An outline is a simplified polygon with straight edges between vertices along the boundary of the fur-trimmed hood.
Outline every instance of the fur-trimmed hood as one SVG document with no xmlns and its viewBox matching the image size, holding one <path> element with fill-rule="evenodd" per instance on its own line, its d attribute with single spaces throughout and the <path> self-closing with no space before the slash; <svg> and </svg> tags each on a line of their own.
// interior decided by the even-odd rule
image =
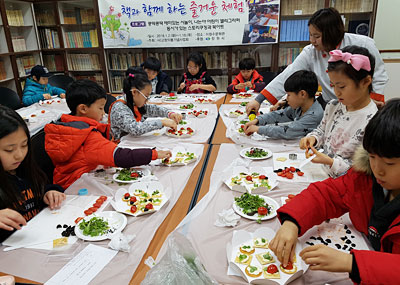
<svg viewBox="0 0 400 285">
<path fill-rule="evenodd" d="M 352 166 L 354 170 L 365 173 L 368 175 L 372 175 L 372 170 L 370 166 L 368 152 L 364 149 L 362 145 L 360 145 L 356 150 L 353 156 L 353 164 Z"/>
</svg>

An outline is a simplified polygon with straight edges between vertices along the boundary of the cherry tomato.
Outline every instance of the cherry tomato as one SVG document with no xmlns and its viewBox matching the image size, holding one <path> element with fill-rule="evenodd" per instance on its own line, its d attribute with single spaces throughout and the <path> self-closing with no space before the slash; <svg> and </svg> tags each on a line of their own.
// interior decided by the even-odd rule
<svg viewBox="0 0 400 285">
<path fill-rule="evenodd" d="M 259 207 L 258 210 L 258 214 L 261 215 L 267 215 L 268 213 L 268 209 L 265 207 Z"/>
<path fill-rule="evenodd" d="M 289 168 L 291 172 L 295 172 L 296 170 L 296 168 L 292 166 Z"/>
<path fill-rule="evenodd" d="M 85 210 L 84 213 L 87 217 L 88 216 L 92 214 L 93 212 L 89 209 L 87 210 Z"/>
<path fill-rule="evenodd" d="M 293 179 L 294 176 L 293 173 L 288 172 L 287 174 L 286 172 L 286 178 L 291 179 Z"/>
<path fill-rule="evenodd" d="M 153 209 L 153 205 L 150 203 L 146 205 L 145 208 L 149 210 Z"/>
<path fill-rule="evenodd" d="M 100 199 L 104 200 L 103 201 L 103 202 L 107 200 L 107 196 L 100 196 L 99 200 Z"/>
<path fill-rule="evenodd" d="M 90 207 L 89 210 L 93 212 L 93 213 L 97 211 L 99 209 L 95 207 Z"/>
<path fill-rule="evenodd" d="M 130 211 L 131 213 L 135 213 L 137 211 L 137 207 L 134 205 L 135 206 L 131 206 Z"/>
<path fill-rule="evenodd" d="M 77 219 L 76 217 L 75 224 L 78 224 L 79 222 L 80 221 L 84 218 L 82 217 L 78 217 Z"/>
<path fill-rule="evenodd" d="M 139 176 L 139 174 L 135 172 L 132 172 L 130 176 L 134 178 L 140 177 Z"/>
<path fill-rule="evenodd" d="M 267 267 L 267 271 L 269 274 L 273 274 L 279 271 L 278 270 L 278 269 L 276 265 L 272 264 Z"/>
<path fill-rule="evenodd" d="M 102 204 L 104 202 L 103 199 L 99 198 L 96 200 L 96 203 L 101 203 Z"/>
<path fill-rule="evenodd" d="M 138 199 L 134 196 L 130 197 L 130 202 L 131 202 L 135 203 L 137 200 Z"/>
<path fill-rule="evenodd" d="M 125 193 L 124 195 L 124 199 L 126 199 L 130 198 L 130 194 L 129 193 Z"/>
<path fill-rule="evenodd" d="M 102 203 L 97 202 L 93 204 L 93 207 L 98 208 L 100 208 L 102 205 Z"/>
<path fill-rule="evenodd" d="M 42 110 L 41 113 L 45 113 L 45 110 Z"/>
<path fill-rule="evenodd" d="M 287 270 L 292 270 L 293 269 L 293 265 L 291 261 L 290 260 L 285 268 L 282 264 L 282 267 Z"/>
<path fill-rule="evenodd" d="M 265 175 L 261 175 L 260 174 L 259 179 L 266 179 L 266 176 Z"/>
<path fill-rule="evenodd" d="M 277 175 L 279 176 L 283 176 L 284 173 L 282 172 L 278 172 Z"/>
<path fill-rule="evenodd" d="M 303 172 L 299 171 L 297 173 L 298 176 L 303 176 L 305 174 Z"/>
<path fill-rule="evenodd" d="M 292 194 L 289 194 L 288 197 L 289 199 L 293 199 L 296 195 Z"/>
<path fill-rule="evenodd" d="M 251 181 L 252 181 L 252 176 L 248 175 L 247 177 L 246 175 L 246 180 Z"/>
</svg>

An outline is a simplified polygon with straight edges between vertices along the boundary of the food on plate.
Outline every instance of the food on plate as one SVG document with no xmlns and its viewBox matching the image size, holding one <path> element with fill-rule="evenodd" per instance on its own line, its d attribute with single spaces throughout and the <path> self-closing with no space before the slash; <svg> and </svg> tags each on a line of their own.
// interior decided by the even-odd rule
<svg viewBox="0 0 400 285">
<path fill-rule="evenodd" d="M 292 179 L 294 178 L 294 174 L 295 172 L 298 176 L 302 176 L 305 174 L 301 170 L 292 166 L 288 167 L 283 168 L 285 169 L 280 169 L 274 170 L 275 174 L 276 172 L 278 176 L 287 178 L 288 179 Z"/>
<path fill-rule="evenodd" d="M 279 157 L 275 160 L 282 162 L 284 162 L 288 159 L 285 157 Z"/>
<path fill-rule="evenodd" d="M 178 108 L 183 109 L 193 109 L 194 108 L 194 104 L 193 103 L 189 103 L 189 104 L 182 105 Z"/>
<path fill-rule="evenodd" d="M 182 120 L 177 124 L 182 125 L 188 124 L 188 122 L 183 120 Z"/>
<path fill-rule="evenodd" d="M 140 189 L 135 189 L 134 191 L 134 195 L 137 196 L 141 196 L 144 191 Z"/>
<path fill-rule="evenodd" d="M 123 201 L 128 202 L 130 198 L 130 194 L 129 193 L 125 193 L 122 199 Z"/>
<path fill-rule="evenodd" d="M 136 196 L 131 196 L 128 201 L 128 206 L 132 206 L 136 204 L 137 204 L 138 200 L 137 200 Z"/>
<path fill-rule="evenodd" d="M 257 277 L 261 276 L 262 272 L 262 269 L 260 267 L 253 265 L 248 265 L 245 269 L 245 273 L 249 276 L 254 278 Z"/>
<path fill-rule="evenodd" d="M 248 174 L 243 172 L 238 175 L 233 177 L 232 177 L 229 185 L 232 187 L 237 185 L 241 185 L 246 188 L 249 188 L 250 191 L 256 189 L 260 187 L 264 187 L 268 190 L 272 188 L 269 184 L 268 177 L 255 172 L 250 174 Z M 238 189 L 233 189 L 236 190 Z"/>
<path fill-rule="evenodd" d="M 253 96 L 251 95 L 253 94 L 244 93 L 246 94 L 236 94 L 236 98 L 245 99 Z"/>
<path fill-rule="evenodd" d="M 148 202 L 145 206 L 140 208 L 141 211 L 144 212 L 148 212 L 155 211 L 153 204 L 149 203 Z"/>
<path fill-rule="evenodd" d="M 264 199 L 258 195 L 253 195 L 249 193 L 246 192 L 239 197 L 235 197 L 235 202 L 237 206 L 241 209 L 243 213 L 249 216 L 252 216 L 256 214 L 260 217 L 270 214 L 272 210 L 272 206 L 267 204 Z M 260 215 L 258 211 L 260 207 L 262 207 L 266 209 L 266 213 L 264 215 Z"/>
<path fill-rule="evenodd" d="M 238 122 L 238 123 L 242 125 L 244 125 L 250 121 L 247 119 L 243 119 Z"/>
<path fill-rule="evenodd" d="M 162 162 L 163 164 L 168 165 L 172 165 L 180 163 L 182 164 L 186 164 L 196 160 L 197 159 L 196 155 L 192 152 L 187 152 L 185 153 L 181 152 L 177 152 L 175 156 L 176 157 L 167 158 L 163 159 Z"/>
<path fill-rule="evenodd" d="M 84 217 L 80 217 L 76 218 L 74 222 L 76 223 L 74 224 L 78 224 L 80 220 L 81 221 L 83 218 Z"/>
<path fill-rule="evenodd" d="M 36 117 L 36 114 L 32 114 L 31 117 Z"/>
<path fill-rule="evenodd" d="M 237 263 L 248 265 L 250 264 L 252 259 L 252 255 L 248 254 L 246 254 L 239 252 L 236 257 L 235 260 L 236 264 Z"/>
<path fill-rule="evenodd" d="M 284 267 L 281 263 L 280 267 L 281 271 L 282 271 L 287 274 L 295 274 L 293 273 L 297 272 L 297 266 L 290 261 L 289 261 L 286 267 Z"/>
<path fill-rule="evenodd" d="M 255 252 L 255 248 L 251 245 L 247 244 L 242 244 L 244 245 L 241 245 L 239 249 L 241 253 L 248 254 L 253 254 Z"/>
<path fill-rule="evenodd" d="M 266 157 L 268 154 L 268 152 L 261 148 L 253 147 L 248 151 L 246 151 L 245 156 L 253 158 L 259 158 Z"/>
<path fill-rule="evenodd" d="M 153 198 L 157 198 L 162 197 L 162 193 L 158 190 L 156 190 L 152 192 L 151 197 Z"/>
<path fill-rule="evenodd" d="M 197 117 L 204 117 L 208 115 L 208 111 L 206 110 L 194 110 L 190 112 L 188 112 L 188 116 Z"/>
<path fill-rule="evenodd" d="M 179 129 L 175 130 L 171 128 L 167 130 L 167 133 L 170 135 L 178 137 L 185 136 L 192 136 L 194 134 L 194 130 L 192 128 L 188 127 L 182 127 Z"/>
<path fill-rule="evenodd" d="M 244 112 L 240 110 L 236 109 L 237 110 L 233 110 L 229 112 L 229 117 L 238 117 L 244 114 Z"/>
<path fill-rule="evenodd" d="M 268 240 L 264 238 L 262 238 L 258 237 L 260 238 L 255 238 L 253 239 L 254 247 L 257 248 L 268 248 Z"/>
<path fill-rule="evenodd" d="M 136 205 L 134 205 L 130 207 L 129 212 L 133 214 L 137 212 L 137 208 Z"/>
<path fill-rule="evenodd" d="M 123 181 L 133 181 L 143 177 L 143 173 L 144 172 L 129 168 L 124 168 L 120 170 L 118 170 L 119 173 L 116 179 Z"/>
<path fill-rule="evenodd" d="M 110 228 L 107 221 L 102 218 L 98 217 L 92 217 L 91 219 L 87 221 L 84 219 L 80 222 L 79 227 L 83 232 L 83 235 L 87 236 L 91 236 L 91 237 L 103 235 L 107 233 Z"/>
<path fill-rule="evenodd" d="M 212 99 L 198 98 L 200 99 L 196 99 L 195 102 L 204 103 L 211 103 L 214 101 Z"/>
<path fill-rule="evenodd" d="M 240 106 L 245 106 L 249 103 L 247 102 L 244 102 L 240 103 Z"/>
<path fill-rule="evenodd" d="M 45 112 L 45 110 L 42 110 L 41 113 L 44 114 Z"/>
<path fill-rule="evenodd" d="M 270 279 L 279 279 L 280 277 L 280 273 L 278 268 L 275 264 L 271 264 L 268 266 L 263 268 L 263 273 L 265 278 Z"/>
<path fill-rule="evenodd" d="M 265 265 L 271 263 L 273 263 L 275 260 L 272 254 L 268 251 L 263 253 L 257 254 L 255 255 L 257 259 L 260 263 L 260 264 Z"/>
</svg>

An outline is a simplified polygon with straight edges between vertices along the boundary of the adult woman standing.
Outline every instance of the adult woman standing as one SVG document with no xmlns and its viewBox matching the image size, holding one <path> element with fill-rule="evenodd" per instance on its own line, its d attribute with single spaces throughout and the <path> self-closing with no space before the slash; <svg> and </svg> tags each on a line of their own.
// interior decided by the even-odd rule
<svg viewBox="0 0 400 285">
<path fill-rule="evenodd" d="M 322 98 L 318 99 L 323 106 L 330 100 L 336 98 L 334 91 L 330 84 L 329 78 L 326 72 L 328 64 L 329 55 L 329 51 L 351 45 L 355 45 L 367 48 L 371 54 L 375 57 L 376 65 L 372 84 L 374 93 L 371 93 L 371 98 L 377 101 L 384 102 L 383 90 L 388 80 L 383 61 L 375 44 L 374 40 L 366 36 L 358 35 L 344 32 L 344 26 L 343 21 L 338 11 L 333 8 L 323 8 L 313 14 L 308 23 L 311 44 L 306 46 L 295 60 L 281 73 L 268 84 L 255 99 L 247 104 L 246 111 L 248 114 L 252 110 L 258 110 L 262 101 L 266 99 L 272 104 L 276 104 L 285 94 L 284 87 L 284 83 L 287 78 L 296 71 L 303 69 L 312 71 L 316 74 L 322 89 Z"/>
</svg>

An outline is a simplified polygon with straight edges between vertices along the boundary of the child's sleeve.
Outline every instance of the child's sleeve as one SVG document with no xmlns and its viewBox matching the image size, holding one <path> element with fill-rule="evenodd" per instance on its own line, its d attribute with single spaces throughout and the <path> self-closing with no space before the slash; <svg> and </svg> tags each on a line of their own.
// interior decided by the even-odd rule
<svg viewBox="0 0 400 285">
<path fill-rule="evenodd" d="M 49 84 L 48 85 L 49 89 L 49 93 L 52 95 L 58 95 L 58 96 L 63 93 L 65 94 L 66 91 L 63 89 L 58 87 L 52 86 Z"/>
<path fill-rule="evenodd" d="M 330 118 L 333 113 L 334 112 L 330 110 L 335 107 L 334 106 L 330 101 L 326 106 L 322 119 L 318 127 L 308 134 L 307 137 L 312 136 L 316 138 L 316 141 L 315 148 L 319 148 L 324 144 L 325 136 L 325 131 L 327 122 L 333 118 Z"/>
<path fill-rule="evenodd" d="M 113 105 L 110 116 L 110 120 L 112 128 L 118 128 L 124 132 L 132 135 L 137 136 L 147 133 L 154 130 L 162 128 L 162 124 L 161 120 L 147 120 L 143 122 L 137 122 L 131 110 L 126 105 L 121 102 L 117 102 Z"/>
<path fill-rule="evenodd" d="M 239 90 L 235 89 L 235 86 L 240 83 L 238 79 L 236 78 L 238 77 L 235 77 L 232 82 L 227 88 L 227 93 L 233 94 L 235 93 L 239 93 Z"/>
<path fill-rule="evenodd" d="M 39 93 L 34 91 L 34 90 L 29 89 L 25 89 L 23 93 L 22 101 L 23 101 L 24 106 L 28 106 L 40 101 L 40 100 L 44 100 L 44 97 L 42 92 Z"/>
<path fill-rule="evenodd" d="M 265 82 L 261 81 L 257 82 L 255 82 L 254 85 L 254 92 L 258 92 L 257 93 L 262 91 L 265 88 L 266 84 Z"/>
<path fill-rule="evenodd" d="M 333 161 L 333 163 L 331 167 L 327 167 L 329 176 L 333 177 L 337 177 L 343 174 L 349 169 L 351 168 L 352 162 L 351 158 L 347 159 L 344 158 L 338 155 L 334 155 L 334 157 L 332 157 Z"/>
</svg>

